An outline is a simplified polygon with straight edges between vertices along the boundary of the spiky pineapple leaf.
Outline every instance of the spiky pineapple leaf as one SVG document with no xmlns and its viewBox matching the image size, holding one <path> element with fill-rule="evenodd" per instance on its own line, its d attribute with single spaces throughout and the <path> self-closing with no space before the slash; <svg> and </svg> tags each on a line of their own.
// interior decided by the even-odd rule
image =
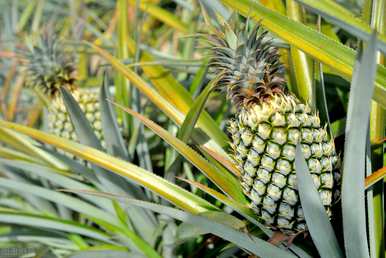
<svg viewBox="0 0 386 258">
<path fill-rule="evenodd" d="M 370 39 L 371 35 L 371 29 L 369 25 L 364 21 L 357 17 L 347 9 L 335 2 L 330 0 L 320 0 L 316 1 L 310 0 L 295 0 L 300 3 L 313 12 L 324 17 L 328 21 L 342 28 L 357 37 L 361 39 L 366 41 Z M 382 51 L 386 53 L 386 35 L 379 35 L 379 46 Z"/>
<path fill-rule="evenodd" d="M 90 217 L 91 218 L 95 217 L 95 218 L 109 222 L 115 223 L 116 219 L 112 215 L 107 212 L 92 205 L 80 199 L 39 186 L 35 185 L 4 178 L 0 178 L 0 186 L 3 188 L 12 190 L 17 192 L 18 191 L 39 197 L 62 205 L 68 208 Z"/>
<path fill-rule="evenodd" d="M 106 142 L 106 148 L 110 154 L 114 155 L 123 159 L 128 159 L 129 155 L 119 128 L 117 120 L 117 116 L 115 114 L 112 104 L 107 99 L 111 99 L 108 82 L 108 76 L 106 71 L 103 78 L 103 84 L 100 91 L 100 99 L 99 99 L 101 107 L 101 119 L 104 139 L 108 139 Z"/>
<path fill-rule="evenodd" d="M 15 132 L 8 130 L 0 128 L 0 141 L 12 147 L 21 152 L 31 156 L 37 159 L 37 162 L 41 161 L 52 166 L 61 170 L 68 170 L 69 168 L 68 166 L 48 153 L 37 147 L 34 142 L 30 139 L 26 138 L 19 134 Z"/>
<path fill-rule="evenodd" d="M 214 90 L 217 85 L 217 80 L 216 78 L 211 81 L 210 82 L 200 94 L 194 102 L 192 106 L 186 116 L 176 136 L 184 142 L 187 142 L 190 137 L 197 122 L 200 116 L 204 109 L 204 107 L 209 97 L 210 93 Z"/>
<path fill-rule="evenodd" d="M 102 150 L 102 147 L 92 127 L 76 101 L 68 90 L 62 87 L 60 90 L 64 102 L 69 114 L 78 138 L 82 143 L 100 150 Z M 107 190 L 118 193 L 123 193 L 136 198 L 143 198 L 143 194 L 140 188 L 135 186 L 131 187 L 132 183 L 126 181 L 120 176 L 106 171 L 105 169 L 98 166 L 92 165 L 103 188 L 103 190 Z M 134 209 L 128 214 L 137 229 L 139 229 L 140 234 L 147 240 L 151 239 L 155 229 L 155 221 L 153 215 L 148 213 L 148 211 L 139 209 Z"/>
<path fill-rule="evenodd" d="M 12 168 L 15 168 L 20 170 L 24 173 L 38 176 L 42 178 L 55 184 L 56 186 L 64 188 L 69 188 L 89 190 L 95 190 L 95 188 L 76 180 L 64 175 L 60 174 L 60 171 L 56 171 L 55 169 L 27 162 L 2 159 L 0 159 L 0 163 Z M 103 209 L 107 211 L 112 211 L 112 206 L 110 202 L 99 198 L 91 198 L 87 195 L 80 196 L 85 199 Z"/>
<path fill-rule="evenodd" d="M 213 220 L 209 214 L 195 215 L 189 213 L 181 210 L 157 204 L 137 200 L 125 199 L 129 204 L 149 209 L 155 212 L 167 215 L 183 222 L 190 223 L 237 245 L 259 256 L 266 257 L 274 257 L 291 258 L 296 257 L 291 253 L 281 249 L 273 245 L 250 234 L 241 232 L 231 227 L 218 222 L 222 220 L 216 215 Z"/>
<path fill-rule="evenodd" d="M 214 166 L 201 156 L 195 151 L 182 141 L 172 135 L 167 131 L 152 121 L 140 114 L 130 109 L 120 106 L 118 106 L 142 122 L 155 133 L 172 146 L 182 155 L 194 165 L 212 181 L 218 187 L 224 192 L 232 198 L 242 203 L 247 203 L 246 199 L 242 192 L 241 186 L 236 178 L 230 173 L 222 173 L 225 171 L 220 171 Z"/>
<path fill-rule="evenodd" d="M 29 136 L 35 139 L 46 143 L 68 152 L 78 157 L 93 163 L 115 173 L 128 178 L 148 188 L 178 206 L 193 213 L 197 213 L 217 209 L 216 207 L 205 200 L 191 193 L 176 185 L 171 183 L 166 180 L 131 163 L 124 161 L 100 151 L 78 143 L 62 138 L 28 127 L 14 123 L 3 121 L 5 120 L 0 120 L 0 127 L 8 128 Z"/>
<path fill-rule="evenodd" d="M 346 253 L 348 257 L 369 257 L 366 233 L 365 196 L 365 188 L 364 184 L 365 170 L 365 160 L 366 142 L 368 130 L 368 124 L 370 113 L 370 103 L 372 94 L 374 90 L 374 82 L 376 71 L 377 37 L 375 31 L 369 42 L 367 47 L 363 52 L 359 51 L 357 62 L 353 76 L 349 100 L 345 134 L 344 158 L 343 165 L 342 200 L 342 206 L 343 224 Z"/>
<path fill-rule="evenodd" d="M 241 0 L 237 1 L 231 0 L 220 0 L 225 4 L 245 16 L 249 16 L 256 21 L 260 21 L 263 26 L 284 40 L 300 49 L 306 53 L 331 67 L 347 78 L 350 78 L 353 74 L 353 70 L 355 58 L 355 52 L 351 49 L 329 38 L 307 26 L 301 23 L 291 20 L 284 16 L 265 7 L 256 1 L 250 0 Z M 376 84 L 372 98 L 386 108 L 386 68 L 379 64 L 377 68 Z"/>
<path fill-rule="evenodd" d="M 344 257 L 339 245 L 333 229 L 320 198 L 319 194 L 314 184 L 314 182 L 311 176 L 305 159 L 299 144 L 296 149 L 295 163 L 299 195 L 307 225 L 313 240 L 318 250 L 319 254 L 322 258 L 337 258 Z"/>
<path fill-rule="evenodd" d="M 33 214 L 0 210 L 0 222 L 7 224 L 15 224 L 24 226 L 28 226 L 45 229 L 50 229 L 57 230 L 63 232 L 74 233 L 79 234 L 98 240 L 108 243 L 114 243 L 110 238 L 110 236 L 99 230 L 95 229 L 95 227 L 87 226 L 83 224 L 77 223 L 73 221 L 60 219 L 50 216 L 45 216 Z"/>
<path fill-rule="evenodd" d="M 158 86 L 157 91 L 147 83 L 138 75 L 124 65 L 121 61 L 114 57 L 106 51 L 93 44 L 88 44 L 110 63 L 117 70 L 133 83 L 133 85 L 139 89 L 141 93 L 145 95 L 161 110 L 171 119 L 177 124 L 181 125 L 184 119 L 184 114 L 187 113 L 193 102 L 188 92 L 172 77 L 163 78 L 163 76 L 169 72 L 161 66 L 143 66 L 144 70 L 150 78 L 158 78 L 157 81 L 152 80 Z M 227 142 L 227 137 L 210 118 L 208 114 L 205 112 L 202 119 L 199 120 L 197 125 L 210 137 L 210 139 L 205 135 L 195 132 L 193 136 L 196 141 L 204 144 L 214 151 L 221 153 L 225 156 L 228 156 L 221 146 L 225 146 Z M 151 56 L 143 54 L 147 59 L 144 61 L 152 61 Z M 174 92 L 171 96 L 170 92 Z"/>
</svg>

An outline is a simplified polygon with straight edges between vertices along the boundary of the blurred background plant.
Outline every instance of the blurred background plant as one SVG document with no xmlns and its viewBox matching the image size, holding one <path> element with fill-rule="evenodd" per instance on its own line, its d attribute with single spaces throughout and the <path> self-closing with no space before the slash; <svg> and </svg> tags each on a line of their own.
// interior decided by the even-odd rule
<svg viewBox="0 0 386 258">
<path fill-rule="evenodd" d="M 0 213 L 0 248 L 32 248 L 35 257 L 252 257 L 384 257 L 384 204 L 385 144 L 386 70 L 384 66 L 386 9 L 384 0 L 347 1 L 269 0 L 242 0 L 238 1 L 218 0 L 110 0 L 104 1 L 82 0 L 2 0 L 0 4 Z M 213 25 L 222 17 L 227 20 L 234 12 L 239 13 L 241 23 L 248 17 L 264 26 L 274 37 L 287 70 L 289 89 L 317 110 L 333 136 L 338 151 L 345 159 L 342 204 L 337 204 L 331 224 L 325 220 L 318 198 L 311 200 L 301 196 L 311 234 L 304 239 L 298 236 L 292 245 L 282 244 L 276 247 L 267 242 L 273 232 L 262 226 L 250 208 L 237 179 L 239 172 L 229 160 L 225 120 L 233 113 L 223 95 L 213 89 L 207 69 L 208 59 L 198 36 L 206 31 L 205 12 Z M 81 144 L 45 133 L 47 126 L 47 107 L 50 101 L 37 91 L 25 87 L 26 73 L 20 53 L 41 36 L 49 31 L 54 33 L 71 56 L 75 52 L 77 85 L 81 88 L 97 88 L 100 100 L 102 131 L 106 144 L 102 147 L 80 106 L 68 91 L 62 90 L 61 95 Z M 299 182 L 299 191 L 315 192 L 308 182 L 307 167 L 296 165 L 305 171 L 305 182 Z M 85 164 L 72 160 L 73 155 L 90 163 Z M 345 134 L 350 127 L 357 128 L 354 134 Z M 372 29 L 378 31 L 377 40 L 371 37 Z M 297 155 L 297 163 L 302 161 L 301 155 Z M 371 112 L 366 109 L 371 103 Z"/>
</svg>

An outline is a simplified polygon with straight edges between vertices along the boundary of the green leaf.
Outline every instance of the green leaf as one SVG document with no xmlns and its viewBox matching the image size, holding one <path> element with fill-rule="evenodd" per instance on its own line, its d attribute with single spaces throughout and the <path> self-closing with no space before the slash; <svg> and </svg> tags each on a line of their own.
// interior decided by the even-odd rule
<svg viewBox="0 0 386 258">
<path fill-rule="evenodd" d="M 0 120 L 0 127 L 11 129 L 27 135 L 36 139 L 64 150 L 81 158 L 89 161 L 115 173 L 128 178 L 148 188 L 178 206 L 193 213 L 197 213 L 212 210 L 216 210 L 217 208 L 203 199 L 166 180 L 131 163 L 124 161 L 92 148 L 41 131 L 18 124 Z"/>
<path fill-rule="evenodd" d="M 78 198 L 72 197 L 68 195 L 38 186 L 30 184 L 24 183 L 9 179 L 0 178 L 0 184 L 3 188 L 10 189 L 16 192 L 18 191 L 36 196 L 62 205 L 73 210 L 86 215 L 92 218 L 94 217 L 108 222 L 116 222 L 116 219 L 110 214 Z"/>
<path fill-rule="evenodd" d="M 314 243 L 319 251 L 319 255 L 323 258 L 335 258 L 344 257 L 339 245 L 333 229 L 320 198 L 319 194 L 314 184 L 314 182 L 309 172 L 308 167 L 300 146 L 297 144 L 295 162 L 299 195 L 307 225 Z"/>
<path fill-rule="evenodd" d="M 333 1 L 329 0 L 320 0 L 316 1 L 310 0 L 295 0 L 297 1 L 313 12 L 324 17 L 328 21 L 342 28 L 357 37 L 363 40 L 368 41 L 371 37 L 371 29 L 369 25 L 365 22 L 359 18 L 354 16 L 354 14 L 337 3 Z M 382 35 L 379 35 L 379 46 L 385 54 L 386 52 L 386 36 Z"/>
<path fill-rule="evenodd" d="M 44 163 L 49 164 L 54 167 L 63 170 L 68 170 L 69 168 L 65 164 L 54 157 L 48 153 L 39 148 L 30 140 L 15 132 L 8 130 L 0 128 L 0 141 L 5 143 L 19 151 L 32 156 L 36 158 Z"/>
<path fill-rule="evenodd" d="M 81 143 L 91 146 L 102 151 L 102 147 L 96 136 L 94 130 L 80 108 L 76 101 L 68 90 L 62 87 L 61 92 L 64 103 L 69 114 L 78 138 Z M 144 194 L 140 191 L 136 191 L 139 187 L 130 187 L 130 183 L 126 181 L 118 175 L 108 172 L 104 169 L 97 166 L 93 165 L 93 169 L 96 173 L 99 180 L 103 186 L 103 190 L 126 194 L 129 196 L 137 198 L 142 198 Z M 128 214 L 143 237 L 149 240 L 153 234 L 155 229 L 155 221 L 152 215 L 147 212 L 149 211 L 138 209 L 134 209 Z"/>
<path fill-rule="evenodd" d="M 298 22 L 291 20 L 284 16 L 265 7 L 259 3 L 253 0 L 220 0 L 228 6 L 244 15 L 252 18 L 256 21 L 261 21 L 261 24 L 284 40 L 325 64 L 331 67 L 347 78 L 352 77 L 355 57 L 355 52 L 351 49 Z M 386 107 L 386 68 L 378 64 L 378 70 L 376 78 L 376 84 L 373 96 L 374 100 Z"/>
<path fill-rule="evenodd" d="M 223 173 L 218 170 L 204 158 L 182 141 L 172 135 L 167 131 L 152 121 L 148 119 L 142 115 L 130 109 L 120 106 L 118 106 L 130 114 L 134 116 L 142 122 L 154 132 L 172 146 L 182 155 L 194 165 L 222 190 L 234 199 L 242 203 L 247 203 L 246 199 L 242 192 L 241 186 L 237 179 L 229 173 Z"/>
<path fill-rule="evenodd" d="M 178 138 L 184 142 L 187 142 L 190 137 L 197 122 L 200 116 L 204 109 L 206 101 L 207 101 L 210 94 L 215 88 L 217 84 L 218 79 L 215 78 L 209 83 L 197 98 L 194 102 L 191 108 L 185 118 L 177 135 Z"/>
<path fill-rule="evenodd" d="M 120 131 L 116 117 L 113 107 L 109 101 L 106 100 L 111 99 L 110 92 L 109 94 L 108 75 L 106 71 L 103 78 L 103 84 L 101 88 L 100 95 L 100 103 L 102 126 L 104 139 L 109 139 L 105 141 L 106 143 L 106 148 L 110 154 L 114 155 L 123 159 L 128 159 L 129 155 L 127 150 L 125 146 L 124 140 Z"/>
<path fill-rule="evenodd" d="M 266 257 L 292 258 L 296 256 L 279 248 L 267 242 L 247 233 L 243 233 L 233 228 L 218 222 L 220 220 L 217 215 L 214 220 L 209 217 L 204 215 L 201 216 L 191 214 L 177 209 L 142 201 L 125 199 L 129 204 L 149 209 L 155 212 L 168 215 L 169 216 L 186 223 L 190 223 L 206 231 L 210 232 L 247 250 L 259 256 Z"/>
<path fill-rule="evenodd" d="M 19 169 L 25 173 L 36 175 L 49 181 L 53 183 L 58 186 L 65 188 L 81 189 L 88 190 L 95 190 L 95 188 L 63 175 L 59 174 L 59 171 L 55 171 L 53 168 L 45 167 L 41 165 L 33 164 L 27 162 L 10 160 L 0 159 L 0 163 L 10 167 Z M 101 198 L 91 198 L 87 195 L 82 195 L 82 199 L 83 198 L 108 211 L 113 211 L 112 207 L 111 202 L 104 200 L 99 199 Z"/>
<path fill-rule="evenodd" d="M 111 64 L 114 68 L 120 72 L 128 79 L 145 95 L 169 117 L 176 123 L 179 125 L 183 122 L 185 113 L 186 115 L 193 103 L 192 98 L 189 93 L 170 73 L 170 71 L 159 65 L 153 66 L 143 66 L 142 68 L 147 76 L 150 78 L 157 91 L 155 90 L 140 77 L 130 69 L 126 67 L 122 62 L 114 57 L 104 50 L 94 45 L 90 44 L 89 45 Z M 202 129 L 209 137 L 211 139 L 206 139 L 208 146 L 209 147 L 218 152 L 226 154 L 221 147 L 227 145 L 228 139 L 224 132 L 223 133 L 205 111 L 202 118 L 198 122 L 198 127 Z M 146 52 L 143 52 L 141 61 L 148 62 L 154 61 L 152 56 Z M 131 42 L 132 53 L 135 49 L 134 42 Z M 173 95 L 169 93 L 173 91 Z"/>
<path fill-rule="evenodd" d="M 364 52 L 360 51 L 351 86 L 350 96 L 348 106 L 348 111 L 346 123 L 343 170 L 342 195 L 342 209 L 344 236 L 346 251 L 346 255 L 353 258 L 358 257 L 364 258 L 369 257 L 366 233 L 365 198 L 365 188 L 364 184 L 365 170 L 365 159 L 366 143 L 370 110 L 370 102 L 374 87 L 374 82 L 376 67 L 376 34 L 374 33 Z"/>
<path fill-rule="evenodd" d="M 38 228 L 48 229 L 52 229 L 64 232 L 80 234 L 88 237 L 108 243 L 114 243 L 109 239 L 111 237 L 101 231 L 97 230 L 93 227 L 85 226 L 85 225 L 66 220 L 50 217 L 37 215 L 33 214 L 23 213 L 10 212 L 0 211 L 0 222 L 7 224 L 14 224 L 26 226 L 30 226 Z"/>
</svg>

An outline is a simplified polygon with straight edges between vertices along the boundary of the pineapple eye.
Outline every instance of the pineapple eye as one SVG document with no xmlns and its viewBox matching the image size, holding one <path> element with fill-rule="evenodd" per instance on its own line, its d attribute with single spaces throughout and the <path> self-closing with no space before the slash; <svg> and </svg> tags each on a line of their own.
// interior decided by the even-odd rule
<svg viewBox="0 0 386 258">
<path fill-rule="evenodd" d="M 253 201 L 255 203 L 261 203 L 262 199 L 260 195 L 253 189 L 251 192 L 251 196 L 250 197 Z"/>
<path fill-rule="evenodd" d="M 298 143 L 301 136 L 299 130 L 295 129 L 289 129 L 288 134 L 288 139 L 290 143 L 296 144 Z"/>
<path fill-rule="evenodd" d="M 323 141 L 323 135 L 320 130 L 316 129 L 314 129 L 313 132 L 313 137 L 315 142 L 320 143 Z"/>
<path fill-rule="evenodd" d="M 251 144 L 253 137 L 253 136 L 252 132 L 248 129 L 244 128 L 246 129 L 242 130 L 241 135 L 241 139 L 242 139 L 245 146 L 249 146 Z"/>
<path fill-rule="evenodd" d="M 327 205 L 331 204 L 332 199 L 332 195 L 331 191 L 324 190 L 319 193 L 322 201 L 322 204 L 327 206 Z"/>
<path fill-rule="evenodd" d="M 333 144 L 329 143 L 323 143 L 323 151 L 326 156 L 329 156 L 333 154 L 334 149 Z"/>
<path fill-rule="evenodd" d="M 93 122 L 94 120 L 94 118 L 93 114 L 89 113 L 87 113 L 86 116 L 87 120 L 90 120 L 88 121 Z"/>
<path fill-rule="evenodd" d="M 262 211 L 261 218 L 262 216 L 262 219 L 266 222 L 264 223 L 271 224 L 272 224 L 274 220 L 273 219 L 272 215 L 270 213 L 266 211 Z"/>
<path fill-rule="evenodd" d="M 288 185 L 293 188 L 296 186 L 296 179 L 297 181 L 296 176 L 296 174 L 291 174 L 290 176 L 289 174 L 288 181 Z"/>
<path fill-rule="evenodd" d="M 304 155 L 304 156 L 307 160 L 311 155 L 311 150 L 309 146 L 305 144 L 302 144 L 302 151 Z"/>
<path fill-rule="evenodd" d="M 295 205 L 298 201 L 298 199 L 297 195 L 293 189 L 287 188 L 286 188 L 283 193 L 283 198 L 287 203 L 291 205 Z"/>
<path fill-rule="evenodd" d="M 286 141 L 286 133 L 284 129 L 282 128 L 275 128 L 272 133 L 272 140 L 277 143 L 281 145 L 285 143 Z"/>
<path fill-rule="evenodd" d="M 330 158 L 324 157 L 321 162 L 323 172 L 324 171 L 331 171 L 332 169 L 332 162 Z"/>
<path fill-rule="evenodd" d="M 287 119 L 288 127 L 298 127 L 300 126 L 300 122 L 297 118 L 295 113 L 290 113 L 289 115 L 288 113 Z"/>
<path fill-rule="evenodd" d="M 264 155 L 261 162 L 261 165 L 269 171 L 272 171 L 275 165 L 273 159 L 268 156 Z"/>
<path fill-rule="evenodd" d="M 259 123 L 258 130 L 258 134 L 261 138 L 266 139 L 270 136 L 271 130 L 271 126 L 266 123 L 261 123 L 260 125 Z"/>
<path fill-rule="evenodd" d="M 281 196 L 281 192 L 280 188 L 274 185 L 270 185 L 267 190 L 267 194 L 275 201 L 279 200 Z"/>
<path fill-rule="evenodd" d="M 283 159 L 279 159 L 276 166 L 277 170 L 281 172 L 280 173 L 284 175 L 288 175 L 291 172 L 292 168 L 291 170 L 291 165 L 289 161 Z"/>
<path fill-rule="evenodd" d="M 313 156 L 320 158 L 323 154 L 323 150 L 321 145 L 319 144 L 312 144 L 311 147 L 311 149 Z"/>
<path fill-rule="evenodd" d="M 248 153 L 248 149 L 245 147 L 243 143 L 240 143 L 237 147 L 237 153 L 241 158 L 245 158 L 246 157 Z"/>
<path fill-rule="evenodd" d="M 252 163 L 248 161 L 247 161 L 244 166 L 244 171 L 247 172 L 248 175 L 252 177 L 254 177 L 256 173 L 256 169 Z"/>
<path fill-rule="evenodd" d="M 314 174 L 311 174 L 311 175 L 313 179 L 314 184 L 317 189 L 319 189 L 320 185 L 321 185 L 320 180 L 318 176 Z"/>
<path fill-rule="evenodd" d="M 257 172 L 257 177 L 260 181 L 264 183 L 268 183 L 270 181 L 271 177 L 271 173 L 268 171 L 262 168 L 259 168 Z"/>
<path fill-rule="evenodd" d="M 73 130 L 72 129 L 72 124 L 68 121 L 69 122 L 65 122 L 64 125 L 64 130 L 69 131 Z"/>
<path fill-rule="evenodd" d="M 255 189 L 258 194 L 261 195 L 265 194 L 266 190 L 266 185 L 260 181 L 258 180 L 257 179 L 253 185 L 253 189 Z"/>
<path fill-rule="evenodd" d="M 286 217 L 293 217 L 294 215 L 294 210 L 289 204 L 285 203 L 281 203 L 279 207 L 279 215 Z"/>
<path fill-rule="evenodd" d="M 320 178 L 321 180 L 321 184 L 322 182 L 323 187 L 327 188 L 332 189 L 333 185 L 333 178 L 332 174 L 328 173 L 323 173 Z"/>
<path fill-rule="evenodd" d="M 294 160 L 296 151 L 295 147 L 292 145 L 287 145 L 289 144 L 285 145 L 284 146 L 282 152 L 283 157 L 284 157 L 291 161 Z"/>
<path fill-rule="evenodd" d="M 257 166 L 258 165 L 260 161 L 260 157 L 259 153 L 252 149 L 251 149 L 249 154 L 248 155 L 247 159 L 253 166 Z"/>
<path fill-rule="evenodd" d="M 267 152 L 271 158 L 276 159 L 280 156 L 280 152 L 281 152 L 279 145 L 278 145 L 274 143 L 269 143 L 267 147 L 266 153 Z"/>
<path fill-rule="evenodd" d="M 94 105 L 91 103 L 90 103 L 85 106 L 86 112 L 90 112 L 94 111 Z"/>
<path fill-rule="evenodd" d="M 303 128 L 302 131 L 302 140 L 307 143 L 312 143 L 313 141 L 313 135 L 311 130 L 306 128 Z"/>
<path fill-rule="evenodd" d="M 276 210 L 277 204 L 276 204 L 274 199 L 270 197 L 266 196 L 263 200 L 263 208 L 268 212 L 272 214 L 274 214 Z"/>
<path fill-rule="evenodd" d="M 283 188 L 284 187 L 286 183 L 286 179 L 285 176 L 279 173 L 273 173 L 272 178 L 273 183 L 280 188 Z"/>
<path fill-rule="evenodd" d="M 320 162 L 316 159 L 309 159 L 308 161 L 308 165 L 310 172 L 319 173 L 321 172 L 321 167 Z"/>
<path fill-rule="evenodd" d="M 263 140 L 257 136 L 255 136 L 253 141 L 252 144 L 253 147 L 256 152 L 260 153 L 260 154 L 264 152 L 265 148 L 265 144 L 264 140 Z"/>
<path fill-rule="evenodd" d="M 271 117 L 271 122 L 273 126 L 284 126 L 285 124 L 285 116 L 278 112 L 274 113 Z"/>
<path fill-rule="evenodd" d="M 94 124 L 94 128 L 97 130 L 101 130 L 102 128 L 101 122 L 97 120 L 96 120 Z"/>
</svg>

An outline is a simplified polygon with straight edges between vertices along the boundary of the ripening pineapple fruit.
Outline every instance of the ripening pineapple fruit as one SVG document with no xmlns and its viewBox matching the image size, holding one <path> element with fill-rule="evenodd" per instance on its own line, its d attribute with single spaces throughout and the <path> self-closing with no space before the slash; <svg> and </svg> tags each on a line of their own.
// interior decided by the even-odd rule
<svg viewBox="0 0 386 258">
<path fill-rule="evenodd" d="M 286 83 L 283 65 L 279 59 L 278 49 L 272 45 L 272 41 L 264 30 L 258 25 L 251 30 L 247 28 L 236 30 L 231 29 L 229 24 L 224 24 L 221 31 L 213 30 L 208 36 L 212 57 L 210 64 L 212 70 L 218 77 L 218 86 L 224 90 L 235 108 L 235 117 L 229 121 L 228 130 L 231 136 L 232 155 L 235 163 L 241 172 L 240 180 L 244 193 L 251 201 L 251 207 L 267 226 L 290 235 L 306 230 L 306 224 L 297 189 L 297 182 L 295 168 L 295 154 L 296 145 L 300 143 L 304 155 L 323 204 L 330 217 L 334 196 L 338 194 L 337 186 L 339 181 L 338 160 L 333 141 L 329 138 L 325 127 L 321 126 L 318 114 L 311 109 L 309 105 L 303 103 L 286 89 Z"/>
<path fill-rule="evenodd" d="M 94 129 L 97 136 L 103 143 L 103 137 L 101 123 L 101 119 L 98 90 L 95 88 L 78 88 L 76 85 L 74 59 L 73 55 L 64 51 L 64 47 L 56 39 L 45 36 L 34 45 L 29 46 L 29 51 L 25 51 L 23 55 L 26 62 L 25 66 L 26 78 L 26 86 L 32 88 L 38 89 L 45 94 L 49 101 L 48 108 L 48 130 L 55 135 L 75 141 L 77 141 L 77 137 L 69 116 L 60 94 L 60 88 L 65 87 L 70 91 Z"/>
</svg>

